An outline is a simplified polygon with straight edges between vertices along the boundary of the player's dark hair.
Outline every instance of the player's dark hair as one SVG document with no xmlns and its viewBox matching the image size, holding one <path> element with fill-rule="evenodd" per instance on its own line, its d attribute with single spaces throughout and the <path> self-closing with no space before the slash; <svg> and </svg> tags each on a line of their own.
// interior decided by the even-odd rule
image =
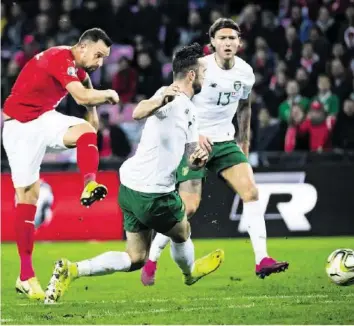
<svg viewBox="0 0 354 326">
<path fill-rule="evenodd" d="M 198 43 L 194 43 L 188 46 L 184 46 L 178 50 L 175 54 L 172 65 L 173 67 L 173 73 L 175 78 L 182 78 L 191 70 L 195 70 L 198 65 L 198 59 L 204 56 L 202 47 Z"/>
<path fill-rule="evenodd" d="M 93 29 L 86 30 L 81 36 L 79 40 L 79 43 L 82 43 L 84 41 L 91 41 L 95 43 L 101 40 L 104 42 L 107 47 L 110 47 L 113 43 L 109 36 L 106 33 L 106 32 L 99 28 L 91 28 Z"/>
<path fill-rule="evenodd" d="M 209 36 L 210 38 L 214 38 L 217 31 L 224 28 L 229 28 L 235 30 L 239 36 L 241 33 L 241 31 L 237 23 L 232 20 L 233 19 L 227 18 L 220 18 L 216 20 L 209 29 Z"/>
</svg>

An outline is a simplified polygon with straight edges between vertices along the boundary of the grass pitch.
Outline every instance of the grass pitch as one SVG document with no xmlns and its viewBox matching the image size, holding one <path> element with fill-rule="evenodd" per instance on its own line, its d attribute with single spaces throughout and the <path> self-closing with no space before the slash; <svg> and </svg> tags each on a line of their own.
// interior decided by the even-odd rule
<svg viewBox="0 0 354 326">
<path fill-rule="evenodd" d="M 200 257 L 215 249 L 220 248 L 225 250 L 225 261 L 219 270 L 189 288 L 182 283 L 181 273 L 170 257 L 168 247 L 164 252 L 160 261 L 156 284 L 152 287 L 144 287 L 140 282 L 140 272 L 128 273 L 118 273 L 107 276 L 82 278 L 73 283 L 70 289 L 57 305 L 46 306 L 41 303 L 31 302 L 24 297 L 15 293 L 14 286 L 19 270 L 16 248 L 15 244 L 3 244 L 1 255 L 1 324 L 8 324 L 250 324 L 354 324 L 354 286 L 344 287 L 336 286 L 329 281 L 325 272 L 326 257 L 334 250 L 341 247 L 348 248 L 354 247 L 354 238 L 344 237 L 319 238 L 269 239 L 268 245 L 269 253 L 277 259 L 286 259 L 291 263 L 288 272 L 274 275 L 262 280 L 255 277 L 253 255 L 249 240 L 244 239 L 216 240 L 195 240 L 196 257 Z M 124 250 L 124 242 L 83 243 L 37 243 L 34 256 L 36 271 L 43 288 L 47 286 L 55 260 L 64 256 L 73 261 L 88 258 L 109 250 Z"/>
</svg>

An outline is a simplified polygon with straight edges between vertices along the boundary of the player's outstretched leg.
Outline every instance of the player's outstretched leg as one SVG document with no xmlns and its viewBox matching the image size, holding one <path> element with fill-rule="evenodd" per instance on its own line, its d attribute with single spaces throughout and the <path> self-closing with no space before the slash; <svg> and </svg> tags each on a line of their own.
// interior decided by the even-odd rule
<svg viewBox="0 0 354 326">
<path fill-rule="evenodd" d="M 243 201 L 243 219 L 247 226 L 247 228 L 255 255 L 256 267 L 255 271 L 257 276 L 263 279 L 264 278 L 274 273 L 278 273 L 287 269 L 290 263 L 286 262 L 279 262 L 268 256 L 267 249 L 267 236 L 264 215 L 259 201 L 257 188 L 255 183 L 252 169 L 248 163 L 240 163 L 224 170 L 221 173 L 223 177 L 240 196 Z"/>
<path fill-rule="evenodd" d="M 44 293 L 35 275 L 32 259 L 32 255 L 34 246 L 34 234 L 35 230 L 34 221 L 36 210 L 36 206 L 35 204 L 38 198 L 39 190 L 39 182 L 37 182 L 25 188 L 16 188 L 16 192 L 18 203 L 16 207 L 16 215 L 15 222 L 17 247 L 20 259 L 20 275 L 16 282 L 15 288 L 18 293 L 25 294 L 28 298 L 36 300 L 43 300 L 44 296 Z"/>
<path fill-rule="evenodd" d="M 52 275 L 45 293 L 45 303 L 49 304 L 57 302 L 64 294 L 68 289 L 71 283 L 79 277 L 88 276 L 95 276 L 111 274 L 115 272 L 124 272 L 129 271 L 131 264 L 131 260 L 129 254 L 125 252 L 115 252 L 107 252 L 91 259 L 90 259 L 75 263 L 71 262 L 67 259 L 63 258 L 56 262 Z"/>
<path fill-rule="evenodd" d="M 187 285 L 192 285 L 202 278 L 215 271 L 219 268 L 224 259 L 224 252 L 219 249 L 199 259 L 195 260 L 194 253 L 194 245 L 190 237 L 190 227 L 186 217 L 182 221 L 176 224 L 171 230 L 166 233 L 171 239 L 171 255 L 173 259 L 182 271 L 184 278 L 184 283 Z"/>
<path fill-rule="evenodd" d="M 109 251 L 93 258 L 74 263 L 71 262 L 66 259 L 62 259 L 57 262 L 46 290 L 45 299 L 45 303 L 49 304 L 57 302 L 65 293 L 68 289 L 71 283 L 76 279 L 80 277 L 93 276 L 100 276 L 110 274 L 117 272 L 132 272 L 141 268 L 144 264 L 147 256 L 151 241 L 151 230 L 146 230 L 138 232 L 126 232 L 127 240 L 127 251 L 125 252 Z"/>
<path fill-rule="evenodd" d="M 70 127 L 64 136 L 64 144 L 68 147 L 77 146 L 77 163 L 84 182 L 84 189 L 81 196 L 81 204 L 88 207 L 96 201 L 104 199 L 108 192 L 107 187 L 96 182 L 96 178 L 99 162 L 99 154 L 97 146 L 97 135 L 92 126 L 87 123 L 77 125 Z"/>
</svg>

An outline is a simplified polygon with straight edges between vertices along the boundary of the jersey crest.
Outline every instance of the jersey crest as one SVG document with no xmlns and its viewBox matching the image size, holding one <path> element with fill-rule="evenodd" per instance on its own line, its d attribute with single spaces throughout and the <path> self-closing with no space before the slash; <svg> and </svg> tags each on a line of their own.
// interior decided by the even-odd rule
<svg viewBox="0 0 354 326">
<path fill-rule="evenodd" d="M 237 93 L 241 88 L 242 85 L 240 81 L 235 81 L 234 84 L 234 88 Z"/>
</svg>

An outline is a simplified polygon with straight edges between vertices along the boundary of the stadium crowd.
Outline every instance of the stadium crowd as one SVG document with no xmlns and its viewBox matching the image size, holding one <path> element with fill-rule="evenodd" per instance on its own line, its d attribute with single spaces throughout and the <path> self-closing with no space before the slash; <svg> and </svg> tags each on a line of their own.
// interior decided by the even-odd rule
<svg viewBox="0 0 354 326">
<path fill-rule="evenodd" d="M 225 16 L 234 18 L 241 26 L 243 45 L 238 55 L 252 65 L 256 78 L 256 82 L 252 92 L 252 137 L 251 152 L 306 150 L 320 152 L 335 149 L 354 150 L 354 0 L 282 0 L 276 10 L 261 2 L 262 8 L 257 4 L 248 4 L 239 8 L 234 6 L 232 1 L 184 0 L 35 0 L 29 1 L 1 3 L 1 104 L 3 105 L 20 70 L 35 54 L 51 46 L 74 44 L 85 29 L 93 27 L 102 27 L 114 41 L 110 56 L 103 67 L 91 76 L 95 88 L 114 88 L 120 96 L 121 104 L 116 106 L 104 105 L 100 108 L 101 122 L 99 136 L 100 156 L 105 159 L 114 156 L 125 158 L 133 153 L 143 124 L 132 120 L 131 113 L 135 103 L 154 94 L 159 87 L 172 82 L 171 59 L 175 50 L 182 45 L 198 42 L 204 46 L 205 54 L 210 53 L 208 28 L 219 17 Z M 70 97 L 61 102 L 58 110 L 63 113 L 83 117 L 86 109 L 78 106 Z"/>
</svg>

